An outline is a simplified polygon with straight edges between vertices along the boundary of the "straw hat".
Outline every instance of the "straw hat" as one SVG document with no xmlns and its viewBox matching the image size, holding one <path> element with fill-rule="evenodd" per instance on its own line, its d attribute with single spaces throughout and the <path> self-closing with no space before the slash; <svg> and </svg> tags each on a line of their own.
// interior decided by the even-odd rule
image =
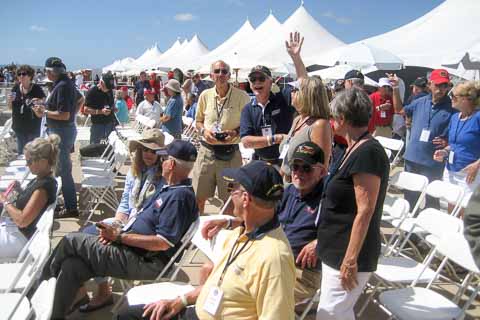
<svg viewBox="0 0 480 320">
<path fill-rule="evenodd" d="M 180 93 L 181 91 L 181 87 L 180 82 L 174 79 L 170 79 L 166 85 L 164 86 L 167 88 L 177 93 Z"/>
<path fill-rule="evenodd" d="M 129 144 L 129 148 L 130 152 L 134 152 L 140 145 L 148 148 L 152 150 L 160 150 L 166 148 L 164 143 L 165 139 L 164 135 L 160 129 L 148 129 L 143 131 L 141 139 L 135 140 L 131 140 Z"/>
</svg>

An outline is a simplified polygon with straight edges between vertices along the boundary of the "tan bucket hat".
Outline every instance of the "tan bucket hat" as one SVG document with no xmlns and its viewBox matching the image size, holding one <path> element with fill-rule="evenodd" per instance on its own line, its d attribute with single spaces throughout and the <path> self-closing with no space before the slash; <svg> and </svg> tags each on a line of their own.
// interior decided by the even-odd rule
<svg viewBox="0 0 480 320">
<path fill-rule="evenodd" d="M 167 88 L 177 93 L 180 93 L 181 91 L 181 87 L 180 82 L 174 79 L 170 79 L 165 86 Z"/>
<path fill-rule="evenodd" d="M 160 150 L 165 148 L 165 137 L 163 133 L 160 129 L 154 129 L 148 129 L 144 130 L 142 134 L 142 138 L 137 140 L 131 140 L 129 144 L 129 148 L 130 152 L 133 152 L 141 145 L 155 151 Z"/>
</svg>

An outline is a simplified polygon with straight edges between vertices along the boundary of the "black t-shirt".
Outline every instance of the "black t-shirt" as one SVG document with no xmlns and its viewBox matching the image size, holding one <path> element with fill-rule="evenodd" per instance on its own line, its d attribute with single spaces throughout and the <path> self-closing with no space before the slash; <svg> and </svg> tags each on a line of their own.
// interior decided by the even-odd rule
<svg viewBox="0 0 480 320">
<path fill-rule="evenodd" d="M 138 80 L 135 85 L 134 91 L 136 94 L 136 103 L 137 105 L 141 103 L 144 99 L 144 89 L 152 89 L 148 80 L 142 81 Z"/>
<path fill-rule="evenodd" d="M 357 209 L 353 180 L 353 175 L 359 173 L 366 173 L 375 175 L 381 178 L 381 182 L 374 213 L 371 219 L 366 236 L 357 261 L 359 272 L 372 272 L 376 270 L 381 245 L 380 230 L 380 223 L 389 175 L 389 162 L 383 147 L 374 139 L 370 139 L 353 151 L 343 165 L 330 180 L 325 191 L 325 196 L 323 200 L 318 231 L 318 243 L 317 248 L 319 257 L 322 262 L 333 268 L 339 270 L 348 246 Z"/>
<path fill-rule="evenodd" d="M 38 118 L 34 113 L 32 109 L 34 103 L 31 103 L 31 99 L 35 98 L 39 98 L 41 99 L 45 97 L 45 94 L 40 86 L 36 84 L 33 84 L 31 90 L 25 95 L 21 94 L 20 85 L 18 84 L 12 88 L 12 92 L 16 92 L 16 97 L 14 101 L 12 101 L 12 126 L 13 130 L 17 131 L 18 130 L 24 133 L 40 134 L 41 118 Z"/>
<path fill-rule="evenodd" d="M 62 127 L 69 126 L 74 123 L 76 114 L 75 95 L 75 86 L 73 82 L 63 73 L 58 80 L 54 84 L 53 90 L 47 100 L 46 104 L 49 111 L 70 112 L 69 120 L 65 121 L 52 119 L 47 117 L 47 125 L 52 128 Z"/>
<path fill-rule="evenodd" d="M 34 234 L 36 225 L 38 221 L 48 206 L 52 204 L 55 200 L 56 196 L 57 184 L 56 180 L 52 176 L 48 176 L 43 178 L 36 178 L 29 182 L 24 191 L 19 194 L 15 202 L 15 207 L 21 210 L 23 210 L 27 204 L 31 197 L 34 191 L 38 189 L 44 189 L 47 193 L 47 203 L 41 210 L 37 217 L 33 220 L 31 224 L 24 228 L 20 228 L 20 230 L 25 236 L 28 239 Z"/>
<path fill-rule="evenodd" d="M 104 106 L 109 106 L 112 111 L 108 116 L 102 114 L 94 115 L 92 113 L 91 117 L 92 123 L 97 124 L 103 124 L 110 123 L 114 121 L 114 117 L 113 108 L 114 102 L 113 95 L 111 90 L 106 93 L 99 89 L 98 86 L 94 86 L 90 88 L 86 94 L 85 102 L 85 106 L 92 109 L 100 110 L 104 108 Z"/>
</svg>

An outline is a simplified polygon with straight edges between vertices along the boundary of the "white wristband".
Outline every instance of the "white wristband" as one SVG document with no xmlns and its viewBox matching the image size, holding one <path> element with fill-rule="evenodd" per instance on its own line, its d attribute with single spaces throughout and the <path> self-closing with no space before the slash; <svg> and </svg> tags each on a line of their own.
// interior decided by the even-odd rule
<svg viewBox="0 0 480 320">
<path fill-rule="evenodd" d="M 184 294 L 185 295 L 180 295 L 179 297 L 184 307 L 187 307 L 188 305 L 188 301 L 186 295 Z"/>
</svg>

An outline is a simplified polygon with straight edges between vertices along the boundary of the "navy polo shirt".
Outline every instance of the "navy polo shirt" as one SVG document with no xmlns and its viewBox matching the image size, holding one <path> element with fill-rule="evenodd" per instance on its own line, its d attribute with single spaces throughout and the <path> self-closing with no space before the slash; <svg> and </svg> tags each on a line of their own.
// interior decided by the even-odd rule
<svg viewBox="0 0 480 320">
<path fill-rule="evenodd" d="M 198 218 L 198 208 L 196 202 L 195 195 L 189 179 L 188 179 L 175 186 L 165 185 L 159 190 L 155 194 L 141 212 L 139 212 L 134 222 L 128 231 L 130 233 L 146 235 L 157 235 L 172 246 L 165 252 L 166 256 L 171 258 L 181 244 L 180 240 L 194 221 Z"/>
<path fill-rule="evenodd" d="M 280 222 L 286 235 L 292 249 L 295 260 L 305 245 L 306 245 L 317 238 L 317 225 L 316 223 L 318 211 L 323 189 L 323 178 L 317 185 L 311 193 L 302 198 L 294 185 L 292 184 L 285 188 L 283 198 L 280 206 L 278 209 Z"/>
<path fill-rule="evenodd" d="M 271 93 L 268 102 L 263 110 L 262 106 L 258 104 L 256 98 L 253 98 L 251 102 L 246 105 L 242 111 L 240 123 L 240 137 L 242 138 L 246 136 L 262 136 L 262 127 L 270 125 L 272 129 L 272 134 L 288 134 L 293 121 L 294 108 L 286 102 L 291 100 L 289 99 L 287 90 L 282 90 L 284 91 L 275 94 Z M 255 155 L 257 159 L 268 160 L 278 159 L 279 155 L 279 144 L 263 148 L 255 149 Z"/>
<path fill-rule="evenodd" d="M 71 125 L 75 120 L 76 112 L 75 99 L 76 95 L 75 90 L 75 86 L 73 82 L 63 73 L 58 80 L 54 84 L 53 89 L 51 93 L 46 102 L 46 106 L 49 111 L 69 112 L 70 114 L 69 120 L 65 121 L 47 118 L 47 123 L 48 127 L 53 128 L 63 127 Z"/>
<path fill-rule="evenodd" d="M 448 127 L 452 114 L 456 112 L 451 105 L 451 101 L 447 96 L 442 99 L 437 104 L 433 104 L 431 94 L 422 98 L 416 99 L 410 104 L 403 108 L 407 116 L 412 117 L 412 122 L 410 140 L 407 146 L 404 158 L 409 161 L 438 170 L 443 170 L 444 164 L 433 160 L 433 155 L 436 148 L 432 141 L 436 137 L 446 137 L 448 132 Z M 430 130 L 430 135 L 427 143 L 419 140 L 424 129 Z"/>
</svg>

